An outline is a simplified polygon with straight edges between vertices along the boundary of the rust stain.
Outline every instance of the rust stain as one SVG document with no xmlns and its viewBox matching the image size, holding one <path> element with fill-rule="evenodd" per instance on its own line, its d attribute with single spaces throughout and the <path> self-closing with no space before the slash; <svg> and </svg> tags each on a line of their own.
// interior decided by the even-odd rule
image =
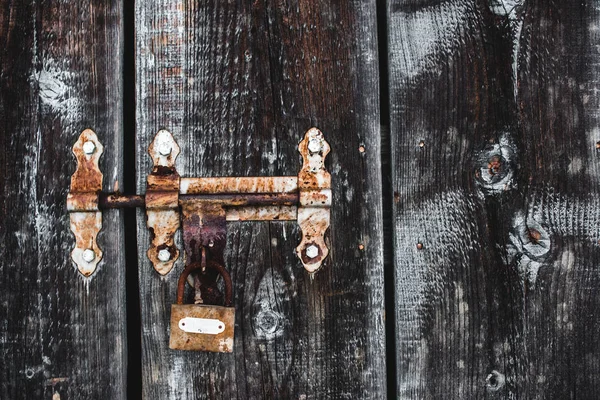
<svg viewBox="0 0 600 400">
<path fill-rule="evenodd" d="M 496 155 L 492 157 L 491 157 L 488 163 L 488 170 L 490 174 L 491 175 L 495 175 L 499 173 L 501 169 L 502 165 L 502 160 L 500 156 Z"/>
<path fill-rule="evenodd" d="M 528 236 L 529 238 L 532 243 L 539 243 L 540 239 L 541 239 L 542 235 L 539 231 L 533 228 L 528 228 L 528 232 L 527 230 Z"/>
</svg>

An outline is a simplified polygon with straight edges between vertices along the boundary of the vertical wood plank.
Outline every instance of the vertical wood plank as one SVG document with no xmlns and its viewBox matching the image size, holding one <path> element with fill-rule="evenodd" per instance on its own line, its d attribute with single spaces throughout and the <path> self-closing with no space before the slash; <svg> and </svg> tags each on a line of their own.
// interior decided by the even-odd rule
<svg viewBox="0 0 600 400">
<path fill-rule="evenodd" d="M 101 162 L 106 190 L 117 188 L 122 174 L 121 166 L 121 3 L 117 1 L 93 1 L 63 2 L 31 1 L 27 2 L 2 2 L 0 9 L 0 120 L 3 128 L 0 137 L 0 222 L 0 297 L 2 304 L 0 308 L 0 399 L 124 399 L 126 387 L 126 358 L 122 222 L 117 212 L 106 213 L 99 243 L 104 249 L 104 258 L 93 277 L 83 279 L 69 257 L 74 241 L 65 204 L 71 176 L 77 164 L 70 148 L 84 128 L 94 128 L 106 148 Z"/>
<path fill-rule="evenodd" d="M 519 108 L 524 137 L 523 170 L 529 183 L 523 214 L 526 226 L 539 228 L 541 240 L 523 246 L 520 267 L 527 275 L 526 322 L 527 375 L 524 397 L 533 399 L 552 398 L 595 398 L 600 388 L 600 301 L 597 295 L 600 284 L 600 251 L 599 242 L 600 204 L 598 200 L 600 163 L 599 156 L 600 126 L 598 92 L 600 88 L 600 61 L 598 28 L 600 21 L 600 10 L 597 2 L 545 2 L 532 0 L 525 10 L 519 69 Z"/>
<path fill-rule="evenodd" d="M 521 283 L 515 266 L 507 265 L 507 249 L 514 211 L 522 202 L 517 189 L 521 183 L 516 174 L 516 149 L 520 143 L 517 125 L 513 65 L 516 25 L 511 18 L 490 5 L 507 5 L 512 2 L 460 1 L 393 1 L 388 1 L 391 132 L 394 202 L 396 299 L 397 391 L 398 398 L 506 398 L 515 395 L 522 366 L 522 344 L 518 339 L 522 329 Z"/>
<path fill-rule="evenodd" d="M 392 1 L 388 2 L 391 124 L 394 201 L 398 387 L 398 398 L 594 398 L 598 390 L 598 302 L 593 294 L 598 284 L 598 173 L 598 68 L 597 31 L 599 12 L 594 2 L 498 1 L 423 1 Z"/>
<path fill-rule="evenodd" d="M 327 161 L 333 178 L 332 226 L 329 235 L 331 258 L 311 282 L 293 251 L 301 236 L 294 223 L 229 223 L 226 261 L 235 285 L 236 323 L 235 351 L 233 355 L 170 351 L 167 347 L 170 304 L 174 303 L 177 275 L 183 269 L 180 261 L 170 275 L 161 279 L 154 271 L 144 255 L 149 241 L 144 215 L 138 218 L 143 337 L 144 398 L 385 398 L 385 346 L 383 304 L 383 280 L 377 41 L 374 2 L 245 2 L 229 1 L 193 2 L 153 0 L 137 3 L 138 157 L 138 190 L 143 191 L 150 166 L 146 148 L 159 128 L 172 130 L 182 150 L 176 166 L 182 176 L 296 175 L 301 165 L 297 145 L 306 130 L 314 125 L 322 129 L 333 149 Z"/>
</svg>

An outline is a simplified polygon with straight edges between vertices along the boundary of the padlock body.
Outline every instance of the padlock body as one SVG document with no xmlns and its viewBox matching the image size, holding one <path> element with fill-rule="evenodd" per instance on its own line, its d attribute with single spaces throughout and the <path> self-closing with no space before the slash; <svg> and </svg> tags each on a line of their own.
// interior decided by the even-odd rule
<svg viewBox="0 0 600 400">
<path fill-rule="evenodd" d="M 173 304 L 171 311 L 170 341 L 169 348 L 177 350 L 184 350 L 218 352 L 232 352 L 233 348 L 235 315 L 235 308 L 211 305 L 177 304 Z M 190 321 L 194 322 L 193 327 L 202 330 L 205 326 L 210 333 L 202 333 L 186 331 L 191 327 Z M 184 320 L 189 324 L 182 329 L 180 324 Z M 222 328 L 222 332 L 216 333 L 213 328 L 218 327 L 219 332 Z M 223 329 L 216 321 L 223 322 Z"/>
</svg>

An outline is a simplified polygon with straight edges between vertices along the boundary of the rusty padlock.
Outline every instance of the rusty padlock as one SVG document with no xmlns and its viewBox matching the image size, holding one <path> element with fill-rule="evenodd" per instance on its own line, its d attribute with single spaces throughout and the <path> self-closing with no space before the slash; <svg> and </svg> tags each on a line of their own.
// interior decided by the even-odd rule
<svg viewBox="0 0 600 400">
<path fill-rule="evenodd" d="M 213 261 L 206 262 L 204 258 L 206 268 L 211 268 L 217 271 L 223 278 L 225 286 L 225 297 L 224 306 L 200 304 L 183 304 L 184 292 L 188 275 L 193 271 L 199 269 L 204 270 L 202 264 L 194 263 L 187 266 L 179 278 L 177 294 L 177 304 L 172 304 L 171 315 L 171 327 L 169 348 L 177 350 L 187 350 L 217 352 L 233 352 L 235 309 L 232 305 L 232 282 L 228 271 L 221 265 Z"/>
</svg>

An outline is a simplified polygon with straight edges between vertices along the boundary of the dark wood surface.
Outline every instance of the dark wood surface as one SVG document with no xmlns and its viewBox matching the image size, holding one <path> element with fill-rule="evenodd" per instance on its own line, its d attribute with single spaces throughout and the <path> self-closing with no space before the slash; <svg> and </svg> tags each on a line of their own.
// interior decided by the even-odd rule
<svg viewBox="0 0 600 400">
<path fill-rule="evenodd" d="M 600 251 L 598 247 L 598 151 L 595 143 L 600 139 L 598 120 L 598 10 L 593 1 L 529 1 L 508 15 L 482 1 L 388 2 L 391 129 L 394 201 L 396 296 L 397 394 L 399 398 L 459 398 L 596 399 L 599 382 L 598 288 Z"/>
<path fill-rule="evenodd" d="M 76 163 L 70 148 L 84 128 L 94 128 L 105 147 L 105 155 L 101 161 L 106 190 L 118 187 L 121 176 L 121 20 L 120 1 L 93 1 L 72 2 L 23 1 L 4 1 L 0 5 L 0 119 L 2 126 L 0 137 L 0 296 L 0 399 L 125 399 L 126 377 L 126 359 L 125 298 L 122 225 L 117 210 L 104 214 L 104 229 L 99 241 L 105 257 L 95 274 L 89 278 L 81 276 L 69 257 L 75 240 L 69 228 L 69 216 L 66 210 L 66 196 Z"/>
<path fill-rule="evenodd" d="M 599 115 L 599 8 L 593 1 L 529 1 L 513 9 L 518 1 L 390 0 L 377 26 L 375 2 L 197 2 L 156 0 L 136 2 L 134 14 L 136 43 L 135 116 L 131 105 L 123 116 L 123 14 L 121 2 L 0 2 L 0 169 L 0 300 L 0 399 L 118 399 L 141 396 L 148 399 L 244 398 L 385 398 L 387 385 L 397 390 L 386 395 L 406 399 L 595 399 L 600 388 L 600 286 Z M 182 260 L 167 277 L 158 276 L 146 257 L 149 239 L 144 212 L 137 211 L 137 249 L 141 314 L 141 359 L 137 362 L 137 344 L 127 347 L 124 227 L 119 210 L 106 210 L 99 242 L 105 257 L 92 278 L 82 278 L 69 258 L 74 242 L 64 201 L 76 163 L 70 149 L 82 129 L 93 128 L 106 148 L 101 163 L 106 191 L 123 189 L 123 163 L 133 166 L 124 150 L 124 125 L 135 139 L 137 192 L 143 194 L 150 161 L 146 148 L 160 127 L 171 130 L 183 151 L 176 164 L 181 176 L 296 175 L 301 165 L 296 145 L 310 126 L 320 127 L 333 149 L 326 162 L 333 179 L 332 225 L 327 237 L 332 253 L 312 281 L 293 252 L 301 233 L 294 222 L 229 223 L 226 262 L 233 278 L 236 313 L 235 352 L 229 355 L 168 350 L 169 317 Z M 392 208 L 393 294 L 389 292 L 396 357 L 386 354 L 383 264 L 383 210 Z M 389 105 L 392 183 L 389 198 L 382 198 L 382 150 L 386 169 L 388 149 L 382 149 L 380 122 L 386 120 Z M 378 29 L 387 36 L 387 60 L 379 74 Z M 380 82 L 389 83 L 389 96 L 380 108 Z M 130 338 L 136 338 L 138 317 L 129 315 Z M 127 353 L 135 362 L 127 380 Z M 388 364 L 397 375 L 385 375 Z"/>
<path fill-rule="evenodd" d="M 351 1 L 270 3 L 266 2 L 223 2 L 143 1 L 136 4 L 137 58 L 137 155 L 138 191 L 143 191 L 151 163 L 146 148 L 160 127 L 172 131 L 182 150 L 176 166 L 182 176 L 296 175 L 301 165 L 297 145 L 307 129 L 314 125 L 323 130 L 332 148 L 327 164 L 333 179 L 332 225 L 329 234 L 330 258 L 312 281 L 292 251 L 301 238 L 295 222 L 229 223 L 226 262 L 235 284 L 236 326 L 235 348 L 233 355 L 174 351 L 167 349 L 169 313 L 182 263 L 178 261 L 172 273 L 162 279 L 152 268 L 145 255 L 149 242 L 144 214 L 138 214 L 140 285 L 142 312 L 143 394 L 147 399 L 246 398 L 331 398 L 386 398 L 383 280 L 377 36 L 374 3 Z"/>
</svg>

